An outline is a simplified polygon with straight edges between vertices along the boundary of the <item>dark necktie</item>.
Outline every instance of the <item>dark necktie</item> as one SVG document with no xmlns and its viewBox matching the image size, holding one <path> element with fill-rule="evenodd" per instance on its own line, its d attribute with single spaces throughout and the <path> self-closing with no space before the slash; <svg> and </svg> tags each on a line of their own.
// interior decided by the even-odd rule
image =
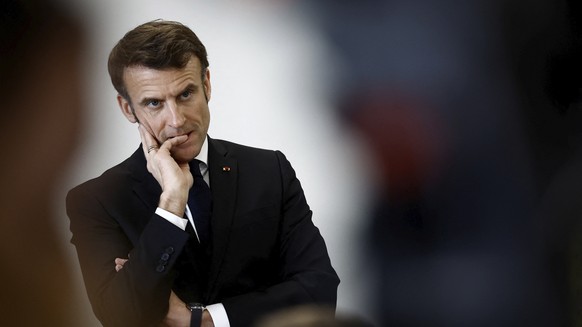
<svg viewBox="0 0 582 327">
<path fill-rule="evenodd" d="M 212 198 L 210 189 L 202 177 L 200 170 L 200 160 L 192 160 L 190 163 L 190 169 L 194 180 L 193 185 L 189 192 L 188 204 L 190 209 L 199 239 L 202 246 L 207 247 L 211 232 L 210 229 L 210 223 L 212 207 Z"/>
<path fill-rule="evenodd" d="M 211 247 L 209 246 L 210 232 L 210 222 L 212 203 L 210 189 L 203 179 L 200 172 L 200 161 L 194 160 L 190 162 L 190 169 L 194 180 L 192 188 L 189 191 L 188 203 L 200 242 L 198 240 L 190 222 L 186 224 L 186 231 L 190 234 L 190 238 L 185 249 L 176 265 L 176 278 L 174 281 L 173 289 L 180 298 L 187 302 L 204 302 L 204 298 L 207 286 Z"/>
</svg>

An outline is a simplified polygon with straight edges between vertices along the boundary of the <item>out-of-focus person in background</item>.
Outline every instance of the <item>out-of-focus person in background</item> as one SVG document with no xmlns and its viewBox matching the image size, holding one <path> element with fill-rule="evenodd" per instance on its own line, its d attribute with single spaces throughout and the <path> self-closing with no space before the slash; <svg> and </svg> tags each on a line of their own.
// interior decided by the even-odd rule
<svg viewBox="0 0 582 327">
<path fill-rule="evenodd" d="M 0 326 L 82 326 L 83 322 L 75 310 L 75 293 L 69 261 L 65 255 L 61 234 L 57 230 L 57 222 L 51 213 L 56 184 L 76 144 L 82 111 L 81 55 L 84 43 L 83 30 L 73 15 L 51 1 L 3 0 L 0 5 L 0 97 L 3 101 L 3 111 L 0 127 L 3 153 L 0 165 L 0 177 L 2 188 L 0 195 L 1 219 L 0 235 L 2 266 L 0 274 L 3 284 L 0 296 L 2 311 L 0 318 Z"/>
<path fill-rule="evenodd" d="M 561 164 L 544 186 L 541 200 L 536 213 L 536 222 L 544 232 L 547 255 L 547 264 L 551 267 L 550 276 L 564 313 L 567 318 L 566 323 L 571 326 L 582 326 L 582 160 L 582 1 L 568 0 L 564 9 L 567 29 L 565 33 L 566 39 L 557 50 L 549 55 L 547 70 L 548 76 L 546 86 L 552 104 L 559 110 L 563 130 L 558 135 L 566 135 L 560 141 L 567 154 L 566 161 Z"/>
<path fill-rule="evenodd" d="M 564 256 L 567 246 L 559 243 L 580 243 L 579 232 L 564 233 L 572 226 L 579 226 L 580 214 L 570 211 L 566 217 L 559 217 L 557 209 L 580 204 L 580 192 L 558 192 L 555 200 L 565 200 L 563 195 L 569 195 L 568 204 L 554 201 L 552 210 L 542 209 L 541 202 L 553 176 L 572 155 L 571 136 L 582 129 L 580 115 L 561 116 L 548 87 L 560 53 L 569 53 L 572 40 L 576 38 L 570 24 L 571 14 L 581 7 L 572 1 L 475 0 L 462 2 L 445 0 L 368 0 L 364 1 L 307 1 L 336 55 L 335 91 L 331 96 L 346 123 L 358 130 L 374 158 L 373 165 L 362 169 L 376 175 L 375 198 L 371 200 L 370 228 L 368 233 L 370 262 L 365 268 L 375 274 L 370 292 L 374 305 L 375 319 L 380 326 L 564 326 L 573 324 L 571 294 L 580 277 L 567 273 L 568 260 L 580 268 L 580 257 Z M 576 90 L 580 85 L 566 83 L 559 84 Z"/>
</svg>

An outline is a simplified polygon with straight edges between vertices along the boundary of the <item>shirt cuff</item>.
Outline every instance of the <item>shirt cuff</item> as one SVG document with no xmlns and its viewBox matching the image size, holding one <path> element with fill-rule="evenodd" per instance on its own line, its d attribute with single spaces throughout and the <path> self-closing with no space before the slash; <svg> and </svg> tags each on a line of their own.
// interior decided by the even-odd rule
<svg viewBox="0 0 582 327">
<path fill-rule="evenodd" d="M 230 325 L 228 317 L 225 309 L 222 303 L 216 303 L 218 304 L 213 304 L 206 306 L 206 309 L 209 313 L 212 318 L 215 327 L 230 327 Z"/>
<path fill-rule="evenodd" d="M 168 221 L 174 225 L 180 228 L 185 231 L 188 220 L 180 217 L 166 210 L 159 207 L 158 207 L 155 212 L 155 213 Z"/>
</svg>

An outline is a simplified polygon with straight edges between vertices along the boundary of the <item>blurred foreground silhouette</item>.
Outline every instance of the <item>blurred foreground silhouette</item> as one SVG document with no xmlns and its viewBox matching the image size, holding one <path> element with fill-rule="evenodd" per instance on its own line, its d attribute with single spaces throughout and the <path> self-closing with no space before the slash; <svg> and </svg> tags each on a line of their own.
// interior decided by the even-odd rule
<svg viewBox="0 0 582 327">
<path fill-rule="evenodd" d="M 0 163 L 0 179 L 3 183 L 0 197 L 1 219 L 0 238 L 3 264 L 0 275 L 4 283 L 1 294 L 2 313 L 0 320 L 1 326 L 82 326 L 74 310 L 74 292 L 69 264 L 64 252 L 62 236 L 57 230 L 52 204 L 56 184 L 76 144 L 82 111 L 81 94 L 81 53 L 83 45 L 83 32 L 73 17 L 49 1 L 29 1 L 3 0 L 0 6 L 0 78 L 2 85 L 0 92 L 4 110 L 0 124 L 2 159 Z"/>
</svg>

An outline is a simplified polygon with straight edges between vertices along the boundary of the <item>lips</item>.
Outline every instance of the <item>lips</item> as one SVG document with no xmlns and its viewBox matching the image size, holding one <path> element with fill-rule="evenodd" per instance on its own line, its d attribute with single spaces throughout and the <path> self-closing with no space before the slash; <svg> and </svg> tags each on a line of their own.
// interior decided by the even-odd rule
<svg viewBox="0 0 582 327">
<path fill-rule="evenodd" d="M 190 138 L 190 134 L 193 132 L 191 131 L 187 133 L 178 134 L 169 136 L 168 135 L 167 139 L 170 139 L 185 135 L 189 138 Z"/>
<path fill-rule="evenodd" d="M 190 131 L 190 132 L 173 136 L 168 138 L 168 139 L 177 137 L 182 136 L 187 136 L 187 138 L 182 142 L 176 145 L 177 147 L 181 147 L 182 146 L 187 144 L 185 143 L 190 143 L 188 142 L 192 139 L 192 135 L 193 131 Z"/>
</svg>

